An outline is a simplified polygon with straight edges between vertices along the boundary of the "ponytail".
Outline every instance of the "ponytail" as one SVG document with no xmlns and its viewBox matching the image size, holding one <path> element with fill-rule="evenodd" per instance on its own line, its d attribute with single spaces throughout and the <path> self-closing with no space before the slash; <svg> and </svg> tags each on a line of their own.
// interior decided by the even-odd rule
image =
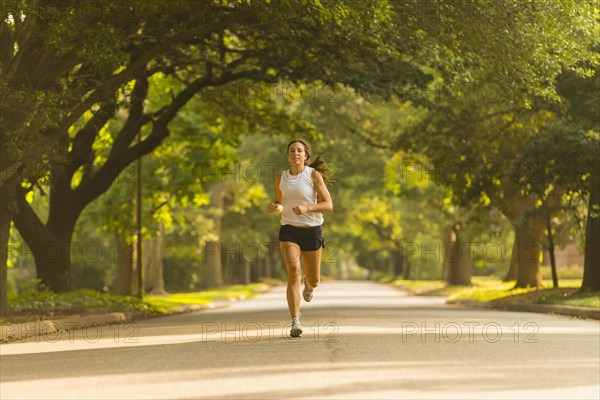
<svg viewBox="0 0 600 400">
<path fill-rule="evenodd" d="M 307 165 L 313 168 L 321 174 L 323 178 L 326 183 L 332 183 L 336 182 L 330 177 L 333 175 L 333 171 L 330 167 L 320 156 L 316 156 L 318 157 L 311 163 Z"/>
</svg>

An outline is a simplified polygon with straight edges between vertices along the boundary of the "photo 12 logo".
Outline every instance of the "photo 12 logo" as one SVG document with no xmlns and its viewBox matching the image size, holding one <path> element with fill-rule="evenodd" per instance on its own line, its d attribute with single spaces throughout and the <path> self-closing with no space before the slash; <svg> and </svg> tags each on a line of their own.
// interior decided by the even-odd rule
<svg viewBox="0 0 600 400">
<path fill-rule="evenodd" d="M 76 341 L 76 336 L 80 336 L 83 341 L 90 343 L 96 343 L 103 339 L 110 340 L 115 343 L 134 344 L 139 342 L 139 339 L 135 337 L 139 330 L 139 326 L 135 323 L 120 323 L 101 326 L 92 321 L 84 323 L 76 321 L 38 321 L 18 324 L 0 325 L 0 334 L 3 341 L 19 340 L 24 341 L 47 342 L 54 343 L 65 339 L 72 343 Z"/>
<path fill-rule="evenodd" d="M 237 322 L 203 322 L 201 326 L 201 342 L 213 341 L 230 342 L 257 342 L 261 340 L 273 341 L 283 339 L 283 340 L 294 341 L 299 339 L 290 337 L 289 333 L 291 328 L 291 323 L 281 324 L 277 322 L 247 322 L 243 323 Z M 311 339 L 316 342 L 322 341 L 326 343 L 337 343 L 338 339 L 335 337 L 339 330 L 338 324 L 331 322 L 327 322 L 323 324 L 316 322 L 308 326 L 303 326 L 303 335 L 304 339 Z"/>
<path fill-rule="evenodd" d="M 483 323 L 471 321 L 466 321 L 461 323 L 453 322 L 449 322 L 442 325 L 438 321 L 432 326 L 424 322 L 419 323 L 415 322 L 402 322 L 402 343 L 406 343 L 410 339 L 414 340 L 419 337 L 422 344 L 432 340 L 436 343 L 441 343 L 442 339 L 446 343 L 456 343 L 460 341 L 467 341 L 472 344 L 477 340 L 482 340 L 488 343 L 497 343 L 504 337 L 509 336 L 514 343 L 538 343 L 539 341 L 535 336 L 539 330 L 539 325 L 533 322 L 528 322 L 523 325 L 516 322 L 510 326 L 502 326 L 496 322 L 491 322 Z"/>
<path fill-rule="evenodd" d="M 466 179 L 488 182 L 497 181 L 502 178 L 502 171 L 498 165 L 493 163 L 480 163 L 463 161 L 440 163 L 427 163 L 419 161 L 407 160 L 402 162 L 399 173 L 400 183 L 422 183 L 430 181 L 437 183 L 447 183 L 460 182 Z"/>
</svg>

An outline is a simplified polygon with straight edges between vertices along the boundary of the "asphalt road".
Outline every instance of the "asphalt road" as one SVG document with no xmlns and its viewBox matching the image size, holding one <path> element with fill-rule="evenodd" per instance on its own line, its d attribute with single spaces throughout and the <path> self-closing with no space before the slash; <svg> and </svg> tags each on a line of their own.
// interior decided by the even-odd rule
<svg viewBox="0 0 600 400">
<path fill-rule="evenodd" d="M 443 304 L 444 298 L 408 296 L 387 286 L 364 282 L 325 282 L 317 289 L 312 303 L 302 305 L 303 337 L 292 339 L 288 337 L 289 322 L 283 287 L 275 289 L 257 299 L 236 303 L 227 308 L 151 319 L 128 324 L 94 327 L 0 345 L 0 398 L 153 399 L 259 399 L 265 398 L 354 399 L 398 399 L 431 398 L 440 399 L 553 398 L 600 399 L 600 322 L 540 314 L 463 308 Z"/>
</svg>

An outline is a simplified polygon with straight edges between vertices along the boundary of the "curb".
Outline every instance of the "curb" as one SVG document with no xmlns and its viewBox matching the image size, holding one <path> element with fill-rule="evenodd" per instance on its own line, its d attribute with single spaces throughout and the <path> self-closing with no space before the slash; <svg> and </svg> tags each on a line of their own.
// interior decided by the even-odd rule
<svg viewBox="0 0 600 400">
<path fill-rule="evenodd" d="M 93 326 L 104 325 L 114 323 L 128 322 L 148 314 L 141 312 L 112 312 L 114 313 L 99 314 L 82 316 L 76 315 L 65 318 L 53 320 L 45 320 L 12 324 L 8 324 L 0 325 L 0 343 L 23 339 L 30 337 L 47 335 L 62 331 L 68 331 Z"/>
<path fill-rule="evenodd" d="M 68 331 L 95 326 L 130 322 L 137 319 L 166 316 L 196 311 L 222 308 L 226 307 L 233 302 L 247 300 L 243 294 L 239 296 L 229 298 L 225 301 L 221 300 L 202 305 L 195 304 L 191 305 L 170 307 L 171 314 L 151 314 L 142 311 L 122 312 L 116 312 L 101 314 L 92 314 L 83 316 L 77 315 L 69 316 L 65 318 L 53 320 L 45 320 L 11 324 L 6 324 L 0 325 L 0 344 L 36 336 L 42 336 L 52 334 L 63 331 Z M 267 286 L 256 291 L 257 294 L 267 293 L 271 287 Z"/>
<path fill-rule="evenodd" d="M 503 304 L 487 302 L 487 303 L 470 300 L 464 300 L 460 301 L 450 302 L 446 303 L 449 304 L 475 308 L 479 308 L 492 309 L 504 311 L 512 311 L 544 313 L 555 314 L 586 318 L 600 320 L 600 309 L 586 307 L 566 306 L 556 305 L 534 304 Z"/>
<path fill-rule="evenodd" d="M 12 324 L 8 324 L 0 325 L 0 344 L 36 336 L 43 336 L 60 332 L 69 331 L 87 328 L 91 326 L 98 326 L 119 323 L 125 323 L 140 319 L 158 317 L 162 317 L 196 311 L 221 308 L 228 306 L 229 302 L 219 302 L 202 305 L 176 306 L 169 308 L 170 314 L 151 314 L 143 311 L 123 312 L 115 312 L 103 314 L 93 314 L 82 316 L 74 315 L 66 318 L 53 320 L 44 320 Z"/>
</svg>

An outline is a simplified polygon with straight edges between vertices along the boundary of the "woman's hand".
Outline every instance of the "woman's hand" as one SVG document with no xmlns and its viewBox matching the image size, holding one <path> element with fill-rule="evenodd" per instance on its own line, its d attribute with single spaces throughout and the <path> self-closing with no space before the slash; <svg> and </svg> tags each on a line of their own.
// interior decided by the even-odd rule
<svg viewBox="0 0 600 400">
<path fill-rule="evenodd" d="M 268 205 L 267 210 L 270 213 L 280 213 L 283 211 L 283 207 L 280 203 L 276 202 L 273 202 Z"/>
<path fill-rule="evenodd" d="M 293 212 L 298 215 L 302 215 L 309 211 L 309 210 L 308 206 L 304 205 L 299 205 L 292 208 Z"/>
</svg>

